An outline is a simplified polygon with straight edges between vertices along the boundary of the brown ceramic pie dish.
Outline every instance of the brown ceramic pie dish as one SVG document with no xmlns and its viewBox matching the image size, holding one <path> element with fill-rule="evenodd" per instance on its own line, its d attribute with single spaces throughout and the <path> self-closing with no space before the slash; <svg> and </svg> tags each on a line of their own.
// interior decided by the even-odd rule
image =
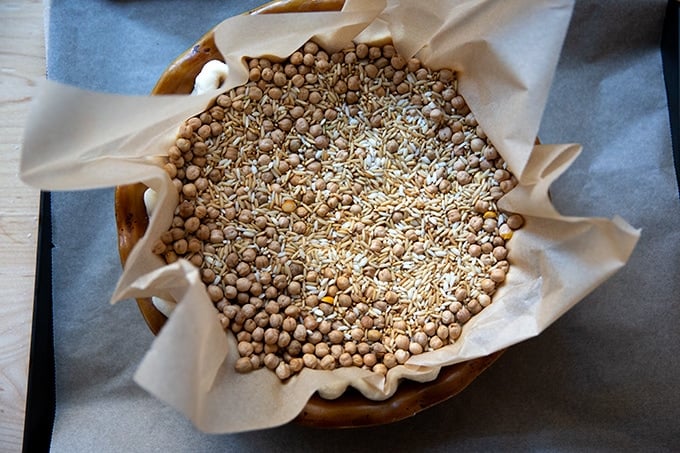
<svg viewBox="0 0 680 453">
<path fill-rule="evenodd" d="M 337 400 L 326 400 L 314 394 L 295 421 L 300 424 L 319 427 L 353 427 L 386 424 L 406 418 L 458 394 L 489 366 L 501 356 L 503 350 L 488 356 L 443 368 L 436 380 L 423 384 L 410 381 L 402 381 L 396 394 L 386 401 L 373 401 L 367 399 L 354 389 L 349 389 Z M 207 61 L 222 58 L 215 45 L 212 31 L 206 34 L 190 49 L 176 59 L 165 71 L 154 88 L 151 94 L 189 94 L 192 90 L 195 78 Z M 118 186 L 115 193 L 115 207 L 121 260 L 124 265 L 131 250 L 144 233 L 148 223 L 148 218 L 143 200 L 144 184 Z M 264 14 L 303 11 L 327 11 L 340 10 L 344 0 L 277 0 L 250 12 L 250 14 Z M 150 299 L 137 299 L 138 306 L 150 330 L 155 334 L 159 332 L 167 318 L 155 308 Z"/>
</svg>

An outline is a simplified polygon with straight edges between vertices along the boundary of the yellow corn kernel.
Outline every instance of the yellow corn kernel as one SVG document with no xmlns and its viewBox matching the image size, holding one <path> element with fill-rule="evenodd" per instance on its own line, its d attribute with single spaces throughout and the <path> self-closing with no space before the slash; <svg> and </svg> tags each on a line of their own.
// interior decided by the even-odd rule
<svg viewBox="0 0 680 453">
<path fill-rule="evenodd" d="M 485 219 L 492 218 L 497 218 L 497 216 L 496 212 L 492 211 L 487 211 L 483 214 L 483 218 Z"/>
<path fill-rule="evenodd" d="M 282 211 L 286 213 L 292 213 L 297 207 L 297 205 L 295 201 L 291 199 L 287 199 L 283 201 L 282 206 Z"/>
<path fill-rule="evenodd" d="M 330 304 L 334 302 L 334 298 L 331 296 L 325 296 L 321 299 L 322 301 L 323 302 L 328 303 Z"/>
<path fill-rule="evenodd" d="M 507 230 L 509 231 L 499 232 L 499 234 L 502 239 L 507 241 L 507 240 L 511 239 L 513 235 L 513 231 L 511 230 Z"/>
</svg>

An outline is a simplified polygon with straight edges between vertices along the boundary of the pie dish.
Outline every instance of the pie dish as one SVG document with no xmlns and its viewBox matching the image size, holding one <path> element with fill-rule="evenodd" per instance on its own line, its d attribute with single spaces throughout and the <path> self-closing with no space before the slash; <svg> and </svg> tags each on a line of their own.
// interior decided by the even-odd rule
<svg viewBox="0 0 680 453">
<path fill-rule="evenodd" d="M 462 390 L 501 355 L 501 351 L 488 356 L 443 368 L 436 380 L 423 384 L 407 381 L 402 382 L 396 394 L 386 401 L 370 401 L 351 388 L 336 400 L 326 400 L 314 395 L 295 420 L 301 424 L 323 427 L 337 427 L 368 426 L 393 422 L 410 416 L 457 394 Z M 215 45 L 212 32 L 208 32 L 193 46 L 172 63 L 160 78 L 152 94 L 187 94 L 191 92 L 195 77 L 207 61 L 222 58 Z M 133 246 L 143 235 L 148 223 L 143 197 L 146 187 L 140 184 L 116 188 L 115 205 L 119 239 L 119 250 L 122 262 L 125 262 Z M 275 1 L 249 13 L 262 14 L 305 11 L 339 10 L 344 2 L 335 0 L 312 1 L 307 0 Z M 143 316 L 152 332 L 157 335 L 167 318 L 154 307 L 150 299 L 139 299 L 137 303 Z"/>
</svg>

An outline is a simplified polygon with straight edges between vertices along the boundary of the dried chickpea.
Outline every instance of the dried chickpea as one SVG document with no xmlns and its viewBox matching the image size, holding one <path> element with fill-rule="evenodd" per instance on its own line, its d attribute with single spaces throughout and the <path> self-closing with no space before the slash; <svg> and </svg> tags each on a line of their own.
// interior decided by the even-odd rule
<svg viewBox="0 0 680 453">
<path fill-rule="evenodd" d="M 416 342 L 410 342 L 408 350 L 410 354 L 417 355 L 423 353 L 423 346 Z"/>
<path fill-rule="evenodd" d="M 287 363 L 283 362 L 280 362 L 276 368 L 275 371 L 276 374 L 279 379 L 284 380 L 290 377 L 291 373 L 290 367 Z"/>
<path fill-rule="evenodd" d="M 317 368 L 319 364 L 319 360 L 318 359 L 315 355 L 310 353 L 305 353 L 302 358 L 304 363 L 304 365 L 308 368 L 313 369 Z"/>
<path fill-rule="evenodd" d="M 235 366 L 235 370 L 240 373 L 245 373 L 249 372 L 253 370 L 253 365 L 248 357 L 241 357 L 236 361 Z"/>
<path fill-rule="evenodd" d="M 321 369 L 326 370 L 330 370 L 334 369 L 336 365 L 336 361 L 334 357 L 330 355 L 326 355 L 320 360 L 319 364 Z"/>
<path fill-rule="evenodd" d="M 506 223 L 507 223 L 508 227 L 509 227 L 514 230 L 521 228 L 523 226 L 524 220 L 520 215 L 515 214 L 510 216 L 509 216 Z"/>
<path fill-rule="evenodd" d="M 493 282 L 498 283 L 500 283 L 504 281 L 506 276 L 504 271 L 500 268 L 496 268 L 491 270 L 490 274 L 490 278 Z"/>
<path fill-rule="evenodd" d="M 213 302 L 216 302 L 220 300 L 224 297 L 224 293 L 221 287 L 220 287 L 216 285 L 209 285 L 207 288 L 208 294 L 210 298 Z"/>
<path fill-rule="evenodd" d="M 350 287 L 350 283 L 349 279 L 345 276 L 339 276 L 336 280 L 336 284 L 339 290 L 343 291 L 349 288 Z"/>
<path fill-rule="evenodd" d="M 363 355 L 363 361 L 364 365 L 368 366 L 369 368 L 375 366 L 377 363 L 377 358 L 375 354 L 371 353 L 368 353 Z"/>
<path fill-rule="evenodd" d="M 343 352 L 338 358 L 338 363 L 343 367 L 348 367 L 353 366 L 353 363 L 352 354 L 351 354 L 347 352 Z"/>
<path fill-rule="evenodd" d="M 408 336 L 401 334 L 396 337 L 395 344 L 398 349 L 407 350 L 408 350 L 410 342 L 410 340 Z"/>
</svg>

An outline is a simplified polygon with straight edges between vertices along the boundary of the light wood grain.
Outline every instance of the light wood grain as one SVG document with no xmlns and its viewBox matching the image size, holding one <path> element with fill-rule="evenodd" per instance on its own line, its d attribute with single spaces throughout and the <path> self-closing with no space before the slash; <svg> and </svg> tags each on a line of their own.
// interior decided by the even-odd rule
<svg viewBox="0 0 680 453">
<path fill-rule="evenodd" d="M 12 1 L 2 0 L 0 4 L 0 155 L 4 161 L 0 168 L 0 295 L 0 406 L 0 451 L 21 451 L 26 397 L 28 361 L 31 329 L 39 196 L 38 191 L 21 183 L 18 176 L 20 146 L 30 101 L 35 91 L 35 81 L 45 77 L 45 57 L 43 11 L 43 3 L 39 0 L 22 0 Z"/>
</svg>

